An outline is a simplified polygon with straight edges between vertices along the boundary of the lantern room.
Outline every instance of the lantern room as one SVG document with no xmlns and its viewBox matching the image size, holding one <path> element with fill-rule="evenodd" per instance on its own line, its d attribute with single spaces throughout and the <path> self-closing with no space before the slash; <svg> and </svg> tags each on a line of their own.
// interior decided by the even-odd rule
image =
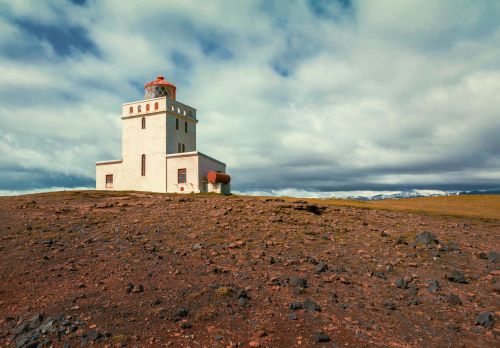
<svg viewBox="0 0 500 348">
<path fill-rule="evenodd" d="M 159 75 L 161 76 L 157 76 L 156 80 L 149 82 L 144 85 L 145 93 L 145 99 L 152 99 L 156 98 L 165 97 L 175 100 L 176 98 L 176 86 L 173 84 L 165 80 L 164 76 Z"/>
</svg>

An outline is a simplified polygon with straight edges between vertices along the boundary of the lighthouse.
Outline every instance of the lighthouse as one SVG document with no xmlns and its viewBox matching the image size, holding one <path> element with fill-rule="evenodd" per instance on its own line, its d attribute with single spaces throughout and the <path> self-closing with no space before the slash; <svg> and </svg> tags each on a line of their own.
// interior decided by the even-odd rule
<svg viewBox="0 0 500 348">
<path fill-rule="evenodd" d="M 122 128 L 122 159 L 96 162 L 96 190 L 131 190 L 157 192 L 186 193 L 214 192 L 225 194 L 230 194 L 230 177 L 226 172 L 226 164 L 214 158 L 197 151 L 196 145 L 197 117 L 196 108 L 176 101 L 177 89 L 175 85 L 165 80 L 164 76 L 158 76 L 155 80 L 144 84 L 145 95 L 143 100 L 122 104 L 121 112 Z"/>
</svg>

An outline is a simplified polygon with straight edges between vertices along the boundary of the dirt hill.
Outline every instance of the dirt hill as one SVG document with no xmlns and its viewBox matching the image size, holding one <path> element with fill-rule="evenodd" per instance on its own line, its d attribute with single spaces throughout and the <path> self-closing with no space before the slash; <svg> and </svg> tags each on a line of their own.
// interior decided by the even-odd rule
<svg viewBox="0 0 500 348">
<path fill-rule="evenodd" d="M 500 261 L 500 211 L 490 207 L 499 205 L 500 197 L 454 197 L 453 203 L 441 198 L 403 200 L 395 202 L 306 201 L 294 199 L 206 196 L 180 196 L 142 193 L 81 191 L 0 198 L 0 346 L 77 346 L 89 344 L 100 346 L 188 346 L 192 347 L 263 346 L 281 347 L 318 345 L 335 346 L 456 347 L 499 346 L 499 335 Z"/>
</svg>

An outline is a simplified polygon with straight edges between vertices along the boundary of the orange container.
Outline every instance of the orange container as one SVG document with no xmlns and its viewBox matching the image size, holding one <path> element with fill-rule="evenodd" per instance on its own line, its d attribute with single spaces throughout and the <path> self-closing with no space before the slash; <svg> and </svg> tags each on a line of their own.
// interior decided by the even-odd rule
<svg viewBox="0 0 500 348">
<path fill-rule="evenodd" d="M 213 171 L 209 171 L 207 174 L 207 178 L 208 182 L 213 184 L 217 183 L 228 184 L 230 181 L 230 176 L 227 174 L 220 173 Z"/>
</svg>

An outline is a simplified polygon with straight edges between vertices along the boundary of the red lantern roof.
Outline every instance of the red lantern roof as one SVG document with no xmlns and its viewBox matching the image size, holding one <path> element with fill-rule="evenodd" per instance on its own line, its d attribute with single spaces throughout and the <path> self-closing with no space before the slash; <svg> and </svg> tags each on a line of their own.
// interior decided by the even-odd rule
<svg viewBox="0 0 500 348">
<path fill-rule="evenodd" d="M 149 82 L 144 85 L 144 89 L 145 88 L 149 86 L 158 85 L 171 86 L 175 88 L 177 87 L 173 84 L 169 82 L 164 79 L 164 76 L 160 75 L 156 77 L 156 80 Z"/>
<path fill-rule="evenodd" d="M 173 84 L 165 80 L 163 76 L 159 75 L 161 76 L 157 76 L 156 80 L 149 82 L 144 85 L 145 93 L 145 99 L 151 99 L 165 96 L 175 100 L 176 98 L 176 86 Z"/>
</svg>

